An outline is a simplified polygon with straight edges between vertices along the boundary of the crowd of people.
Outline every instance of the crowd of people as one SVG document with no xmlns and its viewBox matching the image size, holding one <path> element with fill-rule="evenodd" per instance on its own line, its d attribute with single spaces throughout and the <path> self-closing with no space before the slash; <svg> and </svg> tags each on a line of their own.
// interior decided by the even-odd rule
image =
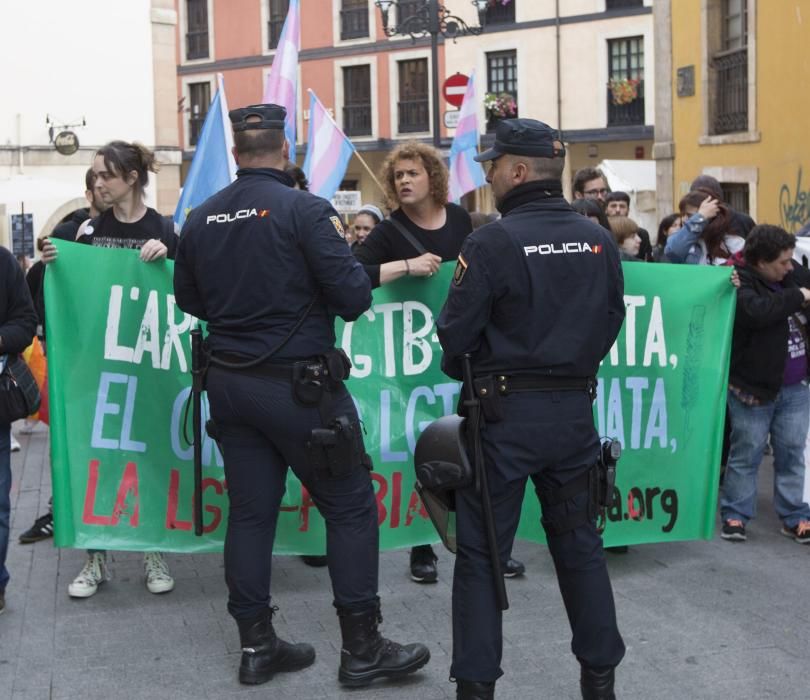
<svg viewBox="0 0 810 700">
<path fill-rule="evenodd" d="M 371 289 L 407 276 L 429 279 L 444 262 L 456 262 L 456 274 L 438 326 L 449 374 L 460 377 L 457 363 L 465 352 L 478 353 L 478 366 L 502 364 L 520 341 L 543 359 L 565 351 L 571 377 L 588 377 L 614 341 L 624 315 L 619 261 L 726 266 L 737 293 L 729 382 L 724 479 L 721 488 L 721 537 L 744 542 L 748 523 L 755 517 L 757 471 L 769 442 L 774 454 L 774 505 L 785 535 L 802 544 L 810 543 L 810 506 L 802 500 L 805 474 L 804 449 L 809 422 L 807 307 L 810 302 L 810 272 L 792 262 L 795 239 L 778 226 L 760 225 L 725 203 L 721 186 L 712 176 L 697 176 L 675 212 L 662 216 L 654 239 L 629 216 L 631 200 L 626 192 L 612 191 L 603 172 L 591 167 L 575 172 L 571 204 L 563 200 L 561 179 L 565 150 L 552 130 L 535 120 L 504 120 L 492 149 L 478 157 L 486 163 L 498 214 L 471 213 L 447 200 L 448 172 L 440 152 L 416 141 L 394 147 L 381 168 L 384 202 L 363 204 L 344 233 L 328 203 L 309 194 L 305 174 L 290 160 L 283 136 L 283 108 L 266 104 L 231 112 L 239 170 L 236 182 L 212 198 L 222 212 L 267 193 L 278 203 L 273 224 L 281 243 L 268 236 L 248 261 L 231 259 L 253 224 L 198 226 L 209 202 L 192 211 L 182 233 L 144 201 L 148 176 L 158 168 L 153 154 L 140 145 L 115 140 L 98 150 L 84 182 L 88 207 L 73 213 L 40 242 L 41 259 L 26 276 L 8 251 L 0 249 L 4 283 L 0 291 L 0 353 L 21 353 L 37 331 L 45 346 L 44 268 L 60 262 L 51 237 L 100 247 L 137 249 L 142 262 L 176 259 L 175 288 L 178 306 L 208 321 L 210 352 L 223 361 L 210 372 L 208 388 L 213 418 L 221 425 L 231 508 L 225 552 L 230 611 L 237 623 L 244 651 L 239 676 L 243 683 L 265 683 L 275 672 L 302 669 L 315 660 L 312 646 L 288 643 L 274 635 L 270 602 L 270 555 L 277 510 L 288 465 L 307 487 L 326 520 L 328 551 L 304 562 L 329 567 L 343 639 L 339 679 L 348 686 L 411 673 L 429 661 L 425 645 L 392 643 L 378 633 L 376 507 L 367 468 L 315 472 L 304 448 L 306 434 L 317 425 L 327 428 L 337 411 L 346 419 L 358 464 L 366 464 L 354 406 L 339 377 L 311 404 L 283 393 L 291 365 L 302 358 L 326 356 L 334 344 L 333 315 L 352 320 L 369 307 Z M 502 275 L 487 247 L 486 231 L 519 240 L 532 227 L 546 235 L 557 224 L 575 227 L 586 240 L 615 242 L 615 255 L 591 272 L 605 287 L 593 299 L 571 289 L 571 308 L 610 319 L 608 335 L 582 337 L 582 357 L 537 335 L 541 322 L 509 345 L 492 327 L 491 309 L 505 304 L 513 313 L 535 291 L 499 286 Z M 583 698 L 613 698 L 613 670 L 624 654 L 598 535 L 587 521 L 556 530 L 544 520 L 582 667 Z M 500 613 L 487 607 L 492 604 L 481 537 L 460 537 L 454 584 L 454 675 L 459 681 L 458 698 L 492 698 L 501 656 Z M 588 471 L 594 444 L 587 443 L 538 473 L 529 445 L 512 455 L 516 472 L 492 472 L 507 533 L 499 542 L 504 577 L 520 576 L 526 568 L 510 554 L 520 506 L 502 508 L 522 496 L 527 477 L 535 481 L 545 514 L 560 505 L 547 495 L 561 489 L 556 470 L 575 481 Z M 503 429 L 489 430 L 483 454 L 492 469 L 504 444 L 513 450 L 534 431 L 524 416 L 542 414 L 552 442 L 561 416 L 592 424 L 586 393 L 571 392 L 570 406 L 545 404 L 544 387 L 528 379 L 529 394 L 517 394 Z M 0 424 L 0 613 L 5 604 L 9 512 L 11 429 Z M 265 320 L 244 334 L 239 319 L 256 309 L 239 309 L 207 287 L 207 283 L 266 285 Z M 90 598 L 109 577 L 105 551 L 93 550 L 67 591 L 72 598 Z M 145 582 L 150 593 L 167 593 L 175 587 L 167 561 L 160 552 L 144 553 Z M 438 581 L 437 555 L 429 543 L 410 551 L 410 577 L 419 584 Z M 479 534 L 481 514 L 473 493 L 459 491 L 459 519 Z M 19 536 L 28 545 L 53 536 L 53 516 L 49 511 Z M 317 267 L 288 251 L 313 245 L 330 252 Z M 304 317 L 295 339 L 282 340 L 289 329 L 273 320 L 291 314 Z M 229 280 L 217 280 L 235 265 L 249 265 L 254 272 Z M 262 372 L 238 364 L 263 357 Z M 312 241 L 296 238 L 299 224 L 311 231 Z M 563 272 L 538 265 L 531 275 Z M 559 502 L 579 504 L 577 491 Z M 597 628 L 602 636 L 601 648 L 592 639 Z M 255 422 L 257 412 L 273 429 Z"/>
</svg>

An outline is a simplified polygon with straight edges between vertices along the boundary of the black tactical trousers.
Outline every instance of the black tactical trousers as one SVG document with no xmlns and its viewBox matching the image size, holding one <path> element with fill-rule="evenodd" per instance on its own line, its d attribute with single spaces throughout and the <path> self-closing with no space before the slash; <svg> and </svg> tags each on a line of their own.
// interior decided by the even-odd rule
<svg viewBox="0 0 810 700">
<path fill-rule="evenodd" d="M 501 561 L 506 561 L 511 551 L 528 477 L 540 493 L 561 486 L 590 469 L 597 459 L 599 442 L 593 423 L 590 398 L 583 392 L 531 392 L 511 395 L 503 399 L 504 421 L 487 425 L 482 432 L 482 444 L 493 506 Z M 502 613 L 497 604 L 479 494 L 472 487 L 456 493 L 458 550 L 453 580 L 453 656 L 451 676 L 470 681 L 494 681 L 502 675 Z M 572 651 L 582 664 L 595 667 L 616 666 L 623 657 L 625 648 L 616 624 L 615 607 L 600 535 L 590 521 L 562 535 L 546 536 L 573 635 Z M 585 492 L 552 508 L 545 516 L 560 516 L 587 509 L 589 495 Z"/>
<path fill-rule="evenodd" d="M 252 619 L 266 609 L 270 602 L 271 558 L 280 503 L 284 493 L 288 465 L 307 489 L 325 521 L 327 533 L 327 555 L 335 606 L 362 609 L 376 603 L 378 580 L 378 513 L 369 471 L 359 464 L 346 478 L 327 478 L 316 474 L 308 463 L 305 445 L 313 428 L 324 427 L 317 407 L 304 407 L 293 400 L 290 381 L 254 376 L 211 367 L 208 376 L 208 392 L 212 417 L 220 430 L 230 507 L 225 545 L 225 572 L 229 593 L 228 611 L 236 620 Z M 347 390 L 342 387 L 333 393 L 335 415 L 347 415 L 357 419 L 356 409 Z"/>
</svg>

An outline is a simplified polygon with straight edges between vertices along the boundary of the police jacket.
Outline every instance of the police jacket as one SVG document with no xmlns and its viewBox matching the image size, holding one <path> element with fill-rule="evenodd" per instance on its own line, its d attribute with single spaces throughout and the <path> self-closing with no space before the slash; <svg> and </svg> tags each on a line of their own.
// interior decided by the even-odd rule
<svg viewBox="0 0 810 700">
<path fill-rule="evenodd" d="M 272 362 L 318 356 L 334 346 L 334 316 L 350 321 L 360 316 L 371 304 L 371 283 L 362 266 L 355 260 L 345 240 L 342 221 L 328 201 L 292 187 L 292 180 L 283 172 L 271 168 L 239 169 L 237 180 L 191 211 L 183 228 L 175 262 L 174 287 L 176 300 L 181 309 L 208 322 L 208 346 L 212 351 L 254 357 L 263 355 L 281 343 L 315 298 L 314 305 L 302 325 Z"/>
<path fill-rule="evenodd" d="M 475 373 L 520 372 L 571 377 L 592 377 L 617 337 L 624 318 L 623 279 L 618 249 L 608 231 L 572 210 L 562 196 L 559 182 L 533 181 L 512 189 L 498 206 L 504 218 L 475 230 L 464 242 L 447 300 L 436 325 L 444 354 L 441 366 L 450 377 L 461 378 L 460 356 L 470 351 Z"/>
<path fill-rule="evenodd" d="M 789 325 L 788 318 L 802 309 L 805 300 L 798 287 L 810 287 L 810 271 L 795 263 L 794 270 L 785 277 L 780 286 L 769 283 L 753 268 L 746 266 L 737 266 L 741 285 L 737 292 L 737 303 L 732 343 L 729 383 L 764 401 L 774 401 L 782 386 L 788 349 Z M 805 346 L 810 351 L 810 345 L 805 338 Z M 801 327 L 806 330 L 806 325 L 802 320 Z"/>
</svg>

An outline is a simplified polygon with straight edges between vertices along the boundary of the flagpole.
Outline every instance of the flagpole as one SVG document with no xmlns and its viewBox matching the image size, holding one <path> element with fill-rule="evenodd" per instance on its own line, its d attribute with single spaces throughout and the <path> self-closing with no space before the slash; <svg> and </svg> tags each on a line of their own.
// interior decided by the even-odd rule
<svg viewBox="0 0 810 700">
<path fill-rule="evenodd" d="M 385 190 L 384 188 L 377 178 L 374 173 L 360 154 L 359 151 L 355 150 L 354 154 L 365 168 L 381 192 L 385 195 Z"/>
</svg>

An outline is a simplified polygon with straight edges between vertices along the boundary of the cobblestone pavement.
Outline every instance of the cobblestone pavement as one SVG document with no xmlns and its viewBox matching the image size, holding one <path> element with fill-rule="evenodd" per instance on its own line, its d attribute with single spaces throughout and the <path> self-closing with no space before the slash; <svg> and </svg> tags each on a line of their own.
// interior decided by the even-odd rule
<svg viewBox="0 0 810 700">
<path fill-rule="evenodd" d="M 325 569 L 308 568 L 296 557 L 274 558 L 274 603 L 280 607 L 277 630 L 283 638 L 314 643 L 318 656 L 314 666 L 302 672 L 277 676 L 271 683 L 257 687 L 240 686 L 235 677 L 240 655 L 236 629 L 225 609 L 226 592 L 220 555 L 168 555 L 177 588 L 162 597 L 149 594 L 143 585 L 141 556 L 131 553 L 109 553 L 114 576 L 92 599 L 70 600 L 66 587 L 84 563 L 83 551 L 54 549 L 50 541 L 24 546 L 17 543 L 18 535 L 46 510 L 50 491 L 47 430 L 39 425 L 31 435 L 18 435 L 24 449 L 13 455 L 12 527 L 8 566 L 12 576 L 7 592 L 7 609 L 0 619 L 0 699 L 19 700 L 67 699 L 188 700 L 263 698 L 441 699 L 454 697 L 455 687 L 449 682 L 451 554 L 439 552 L 440 582 L 420 587 L 407 577 L 407 553 L 399 551 L 382 553 L 380 591 L 383 601 L 384 633 L 399 641 L 426 641 L 432 652 L 431 664 L 407 681 L 346 692 L 337 685 L 339 634 Z M 805 649 L 810 613 L 804 587 L 810 580 L 810 549 L 781 536 L 770 502 L 771 470 L 769 462 L 761 469 L 759 518 L 750 525 L 748 543 L 734 544 L 720 540 L 637 546 L 624 555 L 608 555 L 627 656 L 618 671 L 617 696 L 644 699 L 807 698 L 810 676 Z M 570 652 L 569 630 L 547 549 L 518 541 L 513 554 L 527 564 L 527 576 L 507 582 L 512 607 L 505 617 L 505 675 L 496 686 L 498 699 L 577 698 L 578 667 Z"/>
</svg>

